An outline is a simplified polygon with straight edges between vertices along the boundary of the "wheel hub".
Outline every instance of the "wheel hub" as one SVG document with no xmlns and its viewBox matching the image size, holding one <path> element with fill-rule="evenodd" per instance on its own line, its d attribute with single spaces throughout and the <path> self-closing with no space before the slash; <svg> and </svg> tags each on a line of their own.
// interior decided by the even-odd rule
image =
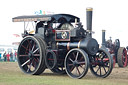
<svg viewBox="0 0 128 85">
<path fill-rule="evenodd" d="M 31 50 L 28 54 L 29 58 L 32 58 L 34 54 L 33 53 Z"/>
<path fill-rule="evenodd" d="M 104 66 L 104 62 L 102 60 L 100 61 L 99 62 L 99 66 Z"/>
<path fill-rule="evenodd" d="M 74 61 L 73 64 L 74 66 L 78 67 L 80 64 L 79 65 L 78 61 Z"/>
</svg>

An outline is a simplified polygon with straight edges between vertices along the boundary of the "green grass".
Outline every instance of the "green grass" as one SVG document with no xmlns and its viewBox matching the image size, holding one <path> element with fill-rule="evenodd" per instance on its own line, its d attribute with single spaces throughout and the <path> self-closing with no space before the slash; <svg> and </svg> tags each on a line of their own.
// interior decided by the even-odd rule
<svg viewBox="0 0 128 85">
<path fill-rule="evenodd" d="M 54 74 L 49 71 L 46 71 L 42 74 L 38 76 L 31 75 L 27 75 L 21 72 L 21 71 L 17 65 L 17 63 L 12 63 L 14 62 L 9 63 L 3 63 L 5 62 L 0 63 L 0 85 L 128 85 L 128 76 L 127 79 L 123 79 L 122 77 L 122 79 L 114 77 L 111 76 L 107 78 L 102 78 L 104 79 L 95 77 L 90 73 L 88 73 L 84 78 L 80 79 L 73 79 L 69 77 L 66 75 L 58 75 Z M 128 75 L 128 72 L 127 73 Z"/>
</svg>

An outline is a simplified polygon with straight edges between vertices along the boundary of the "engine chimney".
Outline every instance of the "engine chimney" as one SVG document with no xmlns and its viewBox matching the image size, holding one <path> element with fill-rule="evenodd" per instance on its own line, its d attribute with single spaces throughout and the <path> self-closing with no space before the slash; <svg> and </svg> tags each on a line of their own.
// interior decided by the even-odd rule
<svg viewBox="0 0 128 85">
<path fill-rule="evenodd" d="M 102 30 L 102 46 L 105 46 L 105 40 L 106 42 L 105 37 L 105 30 Z"/>
<path fill-rule="evenodd" d="M 87 35 L 91 37 L 92 37 L 92 14 L 93 8 L 86 8 L 86 14 L 87 26 L 87 30 L 88 34 Z"/>
</svg>

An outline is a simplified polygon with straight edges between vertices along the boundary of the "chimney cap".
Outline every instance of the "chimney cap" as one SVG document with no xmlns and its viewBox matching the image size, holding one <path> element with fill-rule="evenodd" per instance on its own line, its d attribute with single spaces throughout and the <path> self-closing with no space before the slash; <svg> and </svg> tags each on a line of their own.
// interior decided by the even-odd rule
<svg viewBox="0 0 128 85">
<path fill-rule="evenodd" d="M 85 11 L 93 11 L 93 8 L 89 7 L 85 9 L 87 10 Z"/>
<path fill-rule="evenodd" d="M 102 30 L 102 32 L 105 32 L 107 30 Z"/>
</svg>

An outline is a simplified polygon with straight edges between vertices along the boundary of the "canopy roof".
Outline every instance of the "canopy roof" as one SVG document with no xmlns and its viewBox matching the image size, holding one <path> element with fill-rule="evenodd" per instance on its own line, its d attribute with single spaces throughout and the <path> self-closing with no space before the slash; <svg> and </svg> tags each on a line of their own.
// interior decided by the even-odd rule
<svg viewBox="0 0 128 85">
<path fill-rule="evenodd" d="M 77 17 L 73 15 L 67 14 L 52 14 L 48 15 L 38 15 L 24 16 L 20 16 L 12 18 L 12 21 L 15 22 L 22 22 L 35 21 L 46 21 L 59 22 L 65 21 L 70 22 L 75 22 L 75 19 L 77 19 L 77 22 L 80 22 L 80 19 Z"/>
</svg>

